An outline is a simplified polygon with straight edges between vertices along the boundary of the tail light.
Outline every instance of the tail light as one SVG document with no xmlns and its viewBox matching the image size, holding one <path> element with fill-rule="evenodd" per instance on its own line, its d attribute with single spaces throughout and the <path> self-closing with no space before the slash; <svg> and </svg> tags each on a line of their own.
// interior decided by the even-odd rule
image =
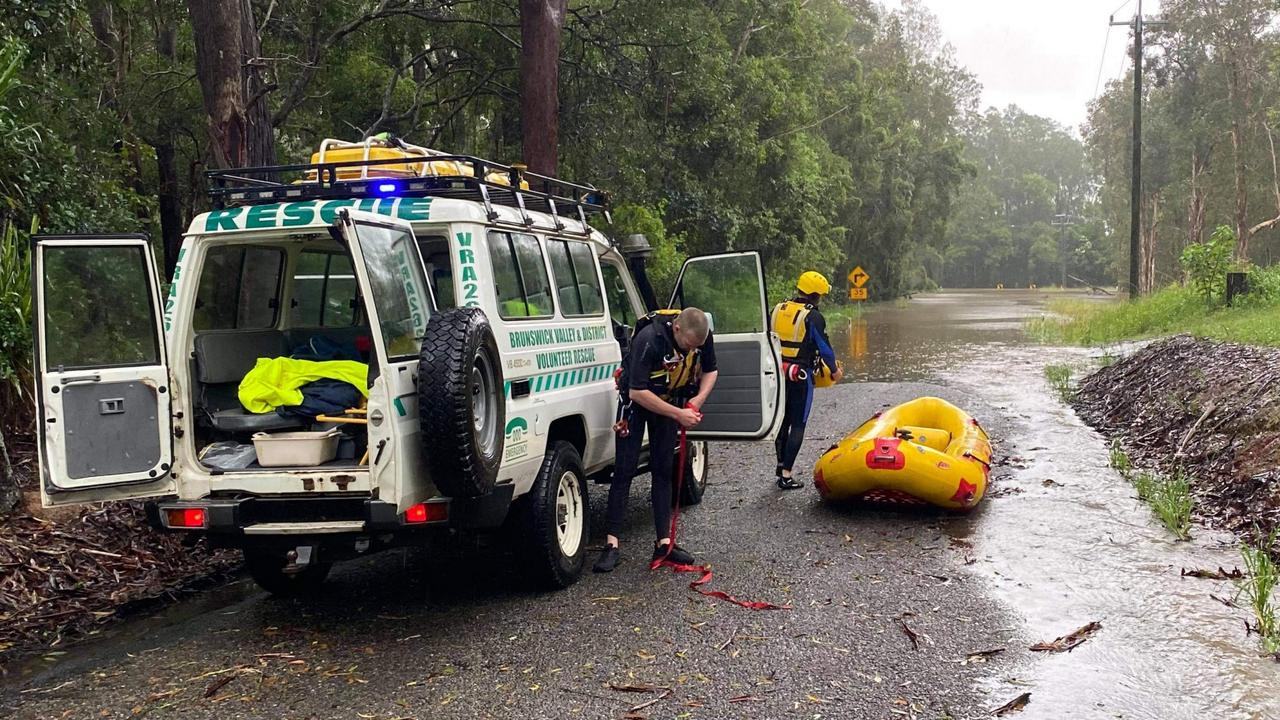
<svg viewBox="0 0 1280 720">
<path fill-rule="evenodd" d="M 184 528 L 188 529 L 203 528 L 207 526 L 207 515 L 205 509 L 201 507 L 184 507 L 180 508 L 165 508 L 167 526 L 171 528 Z"/>
<path fill-rule="evenodd" d="M 448 519 L 448 504 L 441 502 L 433 502 L 431 503 L 418 503 L 407 509 L 404 514 L 404 523 L 409 524 L 419 524 L 444 521 Z"/>
</svg>

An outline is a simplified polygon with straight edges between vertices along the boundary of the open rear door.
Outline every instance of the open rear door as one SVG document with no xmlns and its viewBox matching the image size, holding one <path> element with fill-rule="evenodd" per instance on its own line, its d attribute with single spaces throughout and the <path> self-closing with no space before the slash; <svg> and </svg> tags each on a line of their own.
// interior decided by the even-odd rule
<svg viewBox="0 0 1280 720">
<path fill-rule="evenodd" d="M 765 287 L 761 261 L 757 252 L 742 252 L 691 258 L 684 263 L 671 302 L 671 308 L 697 307 L 705 311 L 711 319 L 719 375 L 715 388 L 703 408 L 704 421 L 687 434 L 690 439 L 715 440 L 760 440 L 774 437 L 781 422 L 783 408 L 780 347 L 768 329 Z"/>
<path fill-rule="evenodd" d="M 175 486 L 170 473 L 173 453 L 170 382 L 162 328 L 158 278 L 146 236 L 52 236 L 35 238 L 33 256 L 36 396 L 42 501 L 47 506 L 172 494 Z"/>
<path fill-rule="evenodd" d="M 417 369 L 424 332 L 435 305 L 411 225 L 403 221 L 369 213 L 342 210 L 335 228 L 353 255 L 354 271 L 361 288 L 377 358 L 375 365 L 382 379 L 380 393 L 371 392 L 368 405 L 369 467 L 381 499 L 396 503 L 398 513 L 433 496 L 434 486 L 425 480 L 430 476 L 422 460 L 417 384 Z"/>
</svg>

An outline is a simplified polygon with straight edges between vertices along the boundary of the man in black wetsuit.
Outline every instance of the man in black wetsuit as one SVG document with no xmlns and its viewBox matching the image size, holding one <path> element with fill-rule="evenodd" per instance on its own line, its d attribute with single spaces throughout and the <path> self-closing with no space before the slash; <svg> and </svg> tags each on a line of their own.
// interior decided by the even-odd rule
<svg viewBox="0 0 1280 720">
<path fill-rule="evenodd" d="M 687 308 L 678 313 L 671 311 L 653 313 L 634 336 L 619 379 L 622 409 L 616 440 L 616 460 L 607 509 L 608 534 L 606 547 L 593 568 L 595 572 L 609 572 L 620 562 L 619 538 L 626 512 L 631 483 L 637 469 L 646 427 L 648 431 L 652 482 L 651 497 L 657 539 L 653 552 L 653 559 L 664 557 L 676 563 L 693 564 L 694 558 L 677 546 L 671 545 L 670 531 L 673 484 L 679 429 L 695 427 L 701 421 L 701 408 L 714 386 L 718 374 L 713 341 L 706 314 L 697 308 Z"/>
<path fill-rule="evenodd" d="M 776 483 L 780 490 L 800 489 L 805 485 L 793 476 L 793 467 L 803 442 L 814 393 L 815 374 L 826 368 L 837 383 L 843 376 L 826 333 L 825 319 L 818 309 L 819 300 L 829 293 L 831 286 L 827 279 L 817 271 L 806 271 L 798 278 L 795 298 L 776 305 L 772 314 L 772 328 L 781 340 L 786 392 L 784 419 L 776 441 Z"/>
</svg>

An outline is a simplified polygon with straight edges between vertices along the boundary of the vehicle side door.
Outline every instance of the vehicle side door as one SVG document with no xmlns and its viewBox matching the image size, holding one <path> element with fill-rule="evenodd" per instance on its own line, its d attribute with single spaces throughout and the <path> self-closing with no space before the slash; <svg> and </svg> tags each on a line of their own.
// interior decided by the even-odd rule
<svg viewBox="0 0 1280 720">
<path fill-rule="evenodd" d="M 159 282 L 151 249 L 145 235 L 100 236 L 37 236 L 33 244 L 34 369 L 42 502 L 45 506 L 168 495 L 174 493 L 170 376 L 163 331 Z"/>
<path fill-rule="evenodd" d="M 703 407 L 704 420 L 687 434 L 690 439 L 711 440 L 762 440 L 775 436 L 781 422 L 783 406 L 780 345 L 769 329 L 765 286 L 761 260 L 757 252 L 740 252 L 690 258 L 684 263 L 669 306 L 676 308 L 696 307 L 705 311 L 710 320 L 719 375 L 714 390 Z"/>
</svg>

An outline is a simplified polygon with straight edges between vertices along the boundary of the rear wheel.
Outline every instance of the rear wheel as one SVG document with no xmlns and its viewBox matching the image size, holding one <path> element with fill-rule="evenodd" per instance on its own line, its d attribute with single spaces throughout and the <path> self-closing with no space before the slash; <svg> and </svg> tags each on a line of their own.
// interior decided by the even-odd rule
<svg viewBox="0 0 1280 720">
<path fill-rule="evenodd" d="M 683 480 L 678 497 L 673 493 L 673 500 L 677 500 L 682 508 L 700 504 L 706 489 L 709 472 L 708 444 L 704 441 L 689 441 L 687 446 Z M 677 454 L 676 463 L 679 459 Z"/>
<path fill-rule="evenodd" d="M 586 479 L 577 450 L 566 442 L 556 442 L 549 447 L 537 478 L 530 492 L 519 501 L 518 527 L 521 552 L 527 569 L 536 585 L 548 589 L 565 588 L 577 581 L 584 567 L 588 532 L 588 500 Z"/>
<path fill-rule="evenodd" d="M 245 548 L 243 552 L 246 568 L 257 585 L 271 594 L 284 597 L 293 597 L 315 593 L 320 589 L 332 567 L 332 563 L 312 562 L 298 572 L 288 573 L 284 570 L 288 562 L 285 550 L 264 548 Z"/>
</svg>

